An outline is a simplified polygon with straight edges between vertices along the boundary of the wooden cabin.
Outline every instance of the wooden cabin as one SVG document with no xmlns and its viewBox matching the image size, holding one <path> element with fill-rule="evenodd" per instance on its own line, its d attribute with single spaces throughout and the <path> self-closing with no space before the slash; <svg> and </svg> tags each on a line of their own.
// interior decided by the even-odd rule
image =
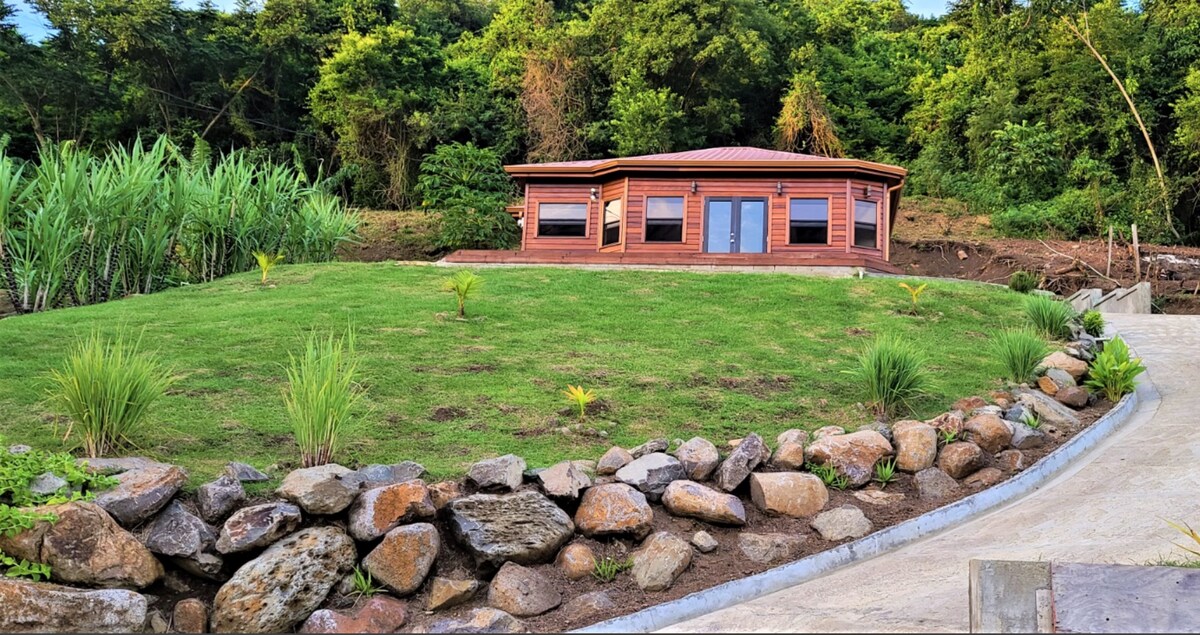
<svg viewBox="0 0 1200 635">
<path fill-rule="evenodd" d="M 511 165 L 504 168 L 524 188 L 523 202 L 510 208 L 521 226 L 520 251 L 459 251 L 446 259 L 455 263 L 714 265 L 794 267 L 815 266 L 857 267 L 880 272 L 898 272 L 888 261 L 890 230 L 907 172 L 901 167 L 853 159 L 839 159 L 747 147 L 725 147 L 664 154 L 580 161 Z"/>
</svg>

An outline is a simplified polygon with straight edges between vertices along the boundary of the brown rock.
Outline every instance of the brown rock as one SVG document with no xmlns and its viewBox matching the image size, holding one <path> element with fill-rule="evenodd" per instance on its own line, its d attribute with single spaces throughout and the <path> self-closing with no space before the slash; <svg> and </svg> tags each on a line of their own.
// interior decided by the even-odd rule
<svg viewBox="0 0 1200 635">
<path fill-rule="evenodd" d="M 473 598 L 481 586 L 476 579 L 462 580 L 457 580 L 444 577 L 434 577 L 430 584 L 427 608 L 430 612 L 445 609 L 459 605 Z"/>
<path fill-rule="evenodd" d="M 645 495 L 630 486 L 620 483 L 612 483 L 589 488 L 584 494 L 575 516 L 575 523 L 580 532 L 590 537 L 625 535 L 641 538 L 650 532 L 653 521 L 653 511 L 647 501 Z"/>
<path fill-rule="evenodd" d="M 356 540 L 367 542 L 375 540 L 400 524 L 420 519 L 430 519 L 434 517 L 436 510 L 429 491 L 424 481 L 417 479 L 370 489 L 360 494 L 351 507 L 349 515 L 348 531 Z"/>
<path fill-rule="evenodd" d="M 1088 403 L 1089 395 L 1086 388 L 1078 386 L 1065 387 L 1054 396 L 1059 402 L 1071 407 L 1078 409 L 1085 407 Z"/>
<path fill-rule="evenodd" d="M 35 523 L 33 527 L 10 537 L 0 532 L 0 551 L 16 559 L 50 565 L 51 580 L 86 586 L 113 588 L 145 588 L 163 576 L 163 568 L 151 552 L 131 534 L 122 528 L 97 504 L 90 502 L 72 502 L 59 505 L 40 507 L 36 511 L 54 514 L 58 522 L 43 521 Z"/>
<path fill-rule="evenodd" d="M 178 601 L 173 609 L 172 625 L 175 631 L 182 633 L 205 633 L 207 629 L 208 610 L 206 606 L 200 599 L 188 598 Z"/>
<path fill-rule="evenodd" d="M 698 437 L 694 437 L 681 445 L 675 452 L 675 456 L 682 464 L 686 478 L 696 481 L 702 481 L 707 479 L 717 467 L 720 461 L 719 454 L 715 445 L 706 439 Z"/>
<path fill-rule="evenodd" d="M 633 455 L 623 448 L 613 446 L 605 453 L 597 463 L 596 472 L 597 475 L 606 476 L 615 474 L 618 470 L 634 460 Z"/>
<path fill-rule="evenodd" d="M 1044 368 L 1057 368 L 1067 372 L 1078 382 L 1087 372 L 1088 366 L 1086 362 L 1080 360 L 1060 351 L 1052 353 L 1042 360 L 1039 365 Z"/>
<path fill-rule="evenodd" d="M 1019 450 L 1014 449 L 1012 450 L 1006 450 L 996 455 L 996 462 L 997 466 L 1006 471 L 1011 472 L 1019 471 L 1025 467 L 1025 455 Z"/>
<path fill-rule="evenodd" d="M 1042 391 L 1051 396 L 1054 396 L 1058 393 L 1059 387 L 1050 377 L 1042 376 L 1037 379 L 1037 385 Z"/>
<path fill-rule="evenodd" d="M 970 442 L 956 442 L 943 447 L 938 457 L 937 466 L 944 472 L 952 478 L 958 479 L 966 476 L 981 468 L 984 462 L 984 454 L 979 446 Z"/>
<path fill-rule="evenodd" d="M 998 483 L 1004 479 L 1004 474 L 1000 469 L 993 467 L 988 467 L 977 471 L 964 479 L 963 484 L 969 488 L 978 489 L 989 487 Z"/>
<path fill-rule="evenodd" d="M 52 632 L 117 633 L 142 632 L 147 616 L 147 597 L 133 591 L 112 589 L 98 590 L 86 590 L 46 583 L 39 583 L 0 577 L 0 633 L 48 633 Z"/>
<path fill-rule="evenodd" d="M 572 501 L 578 498 L 581 492 L 592 485 L 591 479 L 571 461 L 564 461 L 537 473 L 537 478 L 545 494 L 554 499 Z"/>
<path fill-rule="evenodd" d="M 363 567 L 377 580 L 401 596 L 409 594 L 417 590 L 432 568 L 440 547 L 440 538 L 436 528 L 430 523 L 416 523 L 395 528 L 388 532 L 378 546 L 362 560 Z"/>
<path fill-rule="evenodd" d="M 818 532 L 823 539 L 830 541 L 836 541 L 859 538 L 871 532 L 873 527 L 871 522 L 859 508 L 847 505 L 838 508 L 822 512 L 810 523 L 811 527 Z"/>
<path fill-rule="evenodd" d="M 829 500 L 828 490 L 819 477 L 811 474 L 795 472 L 776 472 L 774 473 L 755 473 L 750 476 L 750 492 L 753 503 L 765 512 L 793 517 L 806 517 L 815 515 L 823 509 Z"/>
<path fill-rule="evenodd" d="M 720 465 L 713 476 L 713 482 L 718 488 L 727 492 L 731 492 L 743 482 L 755 468 L 770 458 L 770 451 L 761 437 L 757 434 L 752 433 L 747 435 Z"/>
<path fill-rule="evenodd" d="M 636 584 L 644 591 L 663 591 L 671 587 L 674 582 L 690 564 L 692 556 L 692 549 L 688 542 L 666 532 L 658 532 L 646 539 L 638 550 L 633 553 L 631 574 Z"/>
<path fill-rule="evenodd" d="M 767 534 L 739 533 L 738 538 L 739 548 L 749 561 L 761 564 L 768 564 L 785 560 L 790 560 L 799 554 L 808 538 L 804 535 L 798 534 L 772 533 Z"/>
<path fill-rule="evenodd" d="M 322 609 L 315 612 L 304 622 L 300 629 L 300 633 L 392 633 L 404 625 L 408 618 L 405 603 L 389 596 L 378 595 L 371 598 L 353 610 L 341 611 Z"/>
<path fill-rule="evenodd" d="M 435 509 L 439 511 L 446 507 L 453 500 L 462 497 L 463 493 L 460 483 L 453 481 L 446 481 L 433 484 L 429 486 L 429 491 L 431 499 Z"/>
<path fill-rule="evenodd" d="M 961 434 L 965 421 L 964 414 L 960 411 L 952 411 L 943 414 L 925 423 L 932 426 L 938 431 L 939 435 L 945 433 Z"/>
<path fill-rule="evenodd" d="M 572 543 L 563 548 L 557 556 L 555 564 L 569 580 L 581 580 L 590 576 L 595 566 L 596 559 L 593 550 L 582 543 Z"/>
<path fill-rule="evenodd" d="M 665 508 L 672 514 L 678 516 L 695 518 L 713 523 L 738 526 L 744 525 L 746 521 L 745 508 L 738 497 L 720 492 L 691 481 L 677 480 L 669 484 L 664 493 L 662 501 Z"/>
<path fill-rule="evenodd" d="M 805 462 L 804 451 L 804 443 L 795 441 L 785 441 L 779 444 L 770 461 L 772 466 L 784 470 L 798 470 L 802 468 Z"/>
<path fill-rule="evenodd" d="M 528 617 L 543 614 L 559 606 L 563 600 L 561 594 L 554 584 L 536 571 L 509 561 L 503 565 L 493 579 L 489 587 L 487 600 L 489 605 L 518 617 Z"/>
<path fill-rule="evenodd" d="M 429 626 L 426 632 L 433 633 L 523 633 L 527 631 L 523 622 L 503 611 L 491 608 L 479 608 L 471 610 L 465 618 L 440 620 Z"/>
<path fill-rule="evenodd" d="M 99 492 L 93 501 L 124 526 L 133 527 L 148 519 L 164 507 L 186 482 L 188 477 L 187 472 L 177 466 L 135 458 L 131 459 L 92 459 L 88 461 L 89 468 L 107 473 L 119 469 L 115 476 L 119 483 L 113 487 Z"/>
<path fill-rule="evenodd" d="M 964 412 L 970 412 L 978 408 L 981 408 L 987 405 L 987 402 L 979 396 L 972 396 L 960 399 L 953 404 L 952 409 Z"/>
<path fill-rule="evenodd" d="M 870 430 L 863 430 L 849 434 L 821 437 L 809 445 L 805 452 L 807 460 L 817 464 L 830 464 L 854 486 L 861 486 L 869 482 L 873 476 L 875 463 L 880 459 L 891 454 L 893 450 L 892 445 L 878 432 Z"/>
<path fill-rule="evenodd" d="M 914 482 L 919 498 L 923 500 L 939 501 L 955 497 L 959 494 L 961 489 L 956 481 L 940 469 L 933 467 L 917 473 L 914 477 Z"/>
<path fill-rule="evenodd" d="M 853 493 L 854 498 L 866 503 L 877 506 L 888 506 L 903 501 L 906 497 L 903 493 L 895 492 L 889 492 L 881 490 L 860 490 Z"/>
<path fill-rule="evenodd" d="M 1013 430 L 1004 420 L 994 414 L 981 414 L 973 417 L 967 421 L 964 427 L 966 434 L 966 440 L 976 444 L 985 451 L 993 454 L 1001 451 L 1008 447 L 1012 440 Z"/>
<path fill-rule="evenodd" d="M 616 606 L 612 599 L 604 591 L 593 591 L 576 597 L 566 602 L 560 610 L 560 616 L 569 623 L 575 623 L 584 622 L 593 618 L 594 616 L 614 610 Z"/>
<path fill-rule="evenodd" d="M 937 456 L 938 444 L 938 433 L 934 427 L 918 421 L 905 420 L 895 423 L 892 429 L 893 441 L 896 451 L 896 469 L 906 472 L 915 473 L 932 466 Z"/>
<path fill-rule="evenodd" d="M 832 425 L 830 426 L 826 426 L 819 428 L 812 433 L 811 440 L 815 441 L 821 438 L 831 436 L 842 435 L 846 434 L 844 427 Z"/>
</svg>

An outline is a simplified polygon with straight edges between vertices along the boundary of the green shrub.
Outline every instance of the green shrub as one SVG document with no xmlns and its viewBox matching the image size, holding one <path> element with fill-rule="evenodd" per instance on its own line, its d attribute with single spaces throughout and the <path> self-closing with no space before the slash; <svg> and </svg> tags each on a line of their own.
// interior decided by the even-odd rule
<svg viewBox="0 0 1200 635">
<path fill-rule="evenodd" d="M 1102 315 L 1099 311 L 1093 309 L 1089 309 L 1082 314 L 1082 324 L 1085 332 L 1094 337 L 1102 337 L 1105 327 L 1105 321 Z"/>
<path fill-rule="evenodd" d="M 1022 270 L 1014 271 L 1010 278 L 1008 285 L 1010 289 L 1019 293 L 1029 293 L 1038 287 L 1040 281 L 1038 276 L 1034 273 Z"/>
<path fill-rule="evenodd" d="M 323 338 L 311 333 L 300 356 L 289 354 L 290 366 L 287 373 L 289 384 L 285 391 L 285 403 L 304 468 L 328 464 L 344 444 L 350 421 L 351 410 L 362 397 L 362 389 L 354 382 L 357 365 L 354 343 L 354 335 L 352 331 L 344 337 L 329 335 Z"/>
<path fill-rule="evenodd" d="M 1004 378 L 1014 383 L 1024 383 L 1033 379 L 1038 365 L 1048 352 L 1048 348 L 1044 341 L 1033 331 L 1028 329 L 1015 329 L 1001 332 L 995 335 L 993 342 L 995 352 L 1005 370 Z"/>
<path fill-rule="evenodd" d="M 49 400 L 71 420 L 66 434 L 68 438 L 77 430 L 87 457 L 100 457 L 120 448 L 129 446 L 142 431 L 150 408 L 172 382 L 169 372 L 161 366 L 153 356 L 139 351 L 140 342 L 127 343 L 121 334 L 111 340 L 95 332 L 79 342 L 69 354 L 63 368 L 51 372 L 53 384 Z"/>
<path fill-rule="evenodd" d="M 910 343 L 890 336 L 880 336 L 859 355 L 857 368 L 849 372 L 858 380 L 866 400 L 878 415 L 890 416 L 903 409 L 910 410 L 912 400 L 926 391 L 929 386 L 929 376 L 925 368 L 925 357 Z"/>
<path fill-rule="evenodd" d="M 1071 329 L 1072 323 L 1076 316 L 1074 309 L 1068 303 L 1044 296 L 1033 296 L 1027 300 L 1024 308 L 1026 317 L 1036 330 L 1045 337 L 1052 340 L 1065 340 L 1070 338 L 1072 333 Z"/>
<path fill-rule="evenodd" d="M 1104 345 L 1103 349 L 1096 355 L 1089 368 L 1086 386 L 1101 393 L 1112 403 L 1136 389 L 1135 378 L 1146 370 L 1139 358 L 1131 358 L 1128 347 L 1120 337 L 1115 337 Z"/>
<path fill-rule="evenodd" d="M 515 196 L 513 182 L 504 171 L 499 157 L 494 151 L 471 144 L 450 143 L 442 145 L 422 161 L 417 187 L 424 209 L 440 212 L 438 239 L 438 246 L 444 249 L 500 249 L 514 247 L 519 242 L 519 230 L 514 219 L 505 209 Z"/>
</svg>

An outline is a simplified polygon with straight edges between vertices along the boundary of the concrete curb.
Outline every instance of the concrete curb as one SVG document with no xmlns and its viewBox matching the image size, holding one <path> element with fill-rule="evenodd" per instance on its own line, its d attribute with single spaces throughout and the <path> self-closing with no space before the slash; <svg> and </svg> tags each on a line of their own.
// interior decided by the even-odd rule
<svg viewBox="0 0 1200 635">
<path fill-rule="evenodd" d="M 1135 392 L 1127 395 L 1111 410 L 1085 430 L 1019 474 L 1000 484 L 894 526 L 889 527 L 858 540 L 746 578 L 735 580 L 671 601 L 574 631 L 578 633 L 639 633 L 650 632 L 763 596 L 811 580 L 841 567 L 883 554 L 969 520 L 1038 489 L 1079 457 L 1092 449 L 1129 421 L 1139 402 Z"/>
</svg>

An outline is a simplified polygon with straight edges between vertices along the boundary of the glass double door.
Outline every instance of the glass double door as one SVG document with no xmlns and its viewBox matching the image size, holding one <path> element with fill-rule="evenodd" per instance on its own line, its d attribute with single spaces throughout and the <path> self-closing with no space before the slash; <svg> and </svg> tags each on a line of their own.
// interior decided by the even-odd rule
<svg viewBox="0 0 1200 635">
<path fill-rule="evenodd" d="M 763 198 L 713 197 L 705 200 L 705 220 L 704 251 L 708 253 L 764 253 L 766 248 L 767 230 L 767 200 Z"/>
</svg>

